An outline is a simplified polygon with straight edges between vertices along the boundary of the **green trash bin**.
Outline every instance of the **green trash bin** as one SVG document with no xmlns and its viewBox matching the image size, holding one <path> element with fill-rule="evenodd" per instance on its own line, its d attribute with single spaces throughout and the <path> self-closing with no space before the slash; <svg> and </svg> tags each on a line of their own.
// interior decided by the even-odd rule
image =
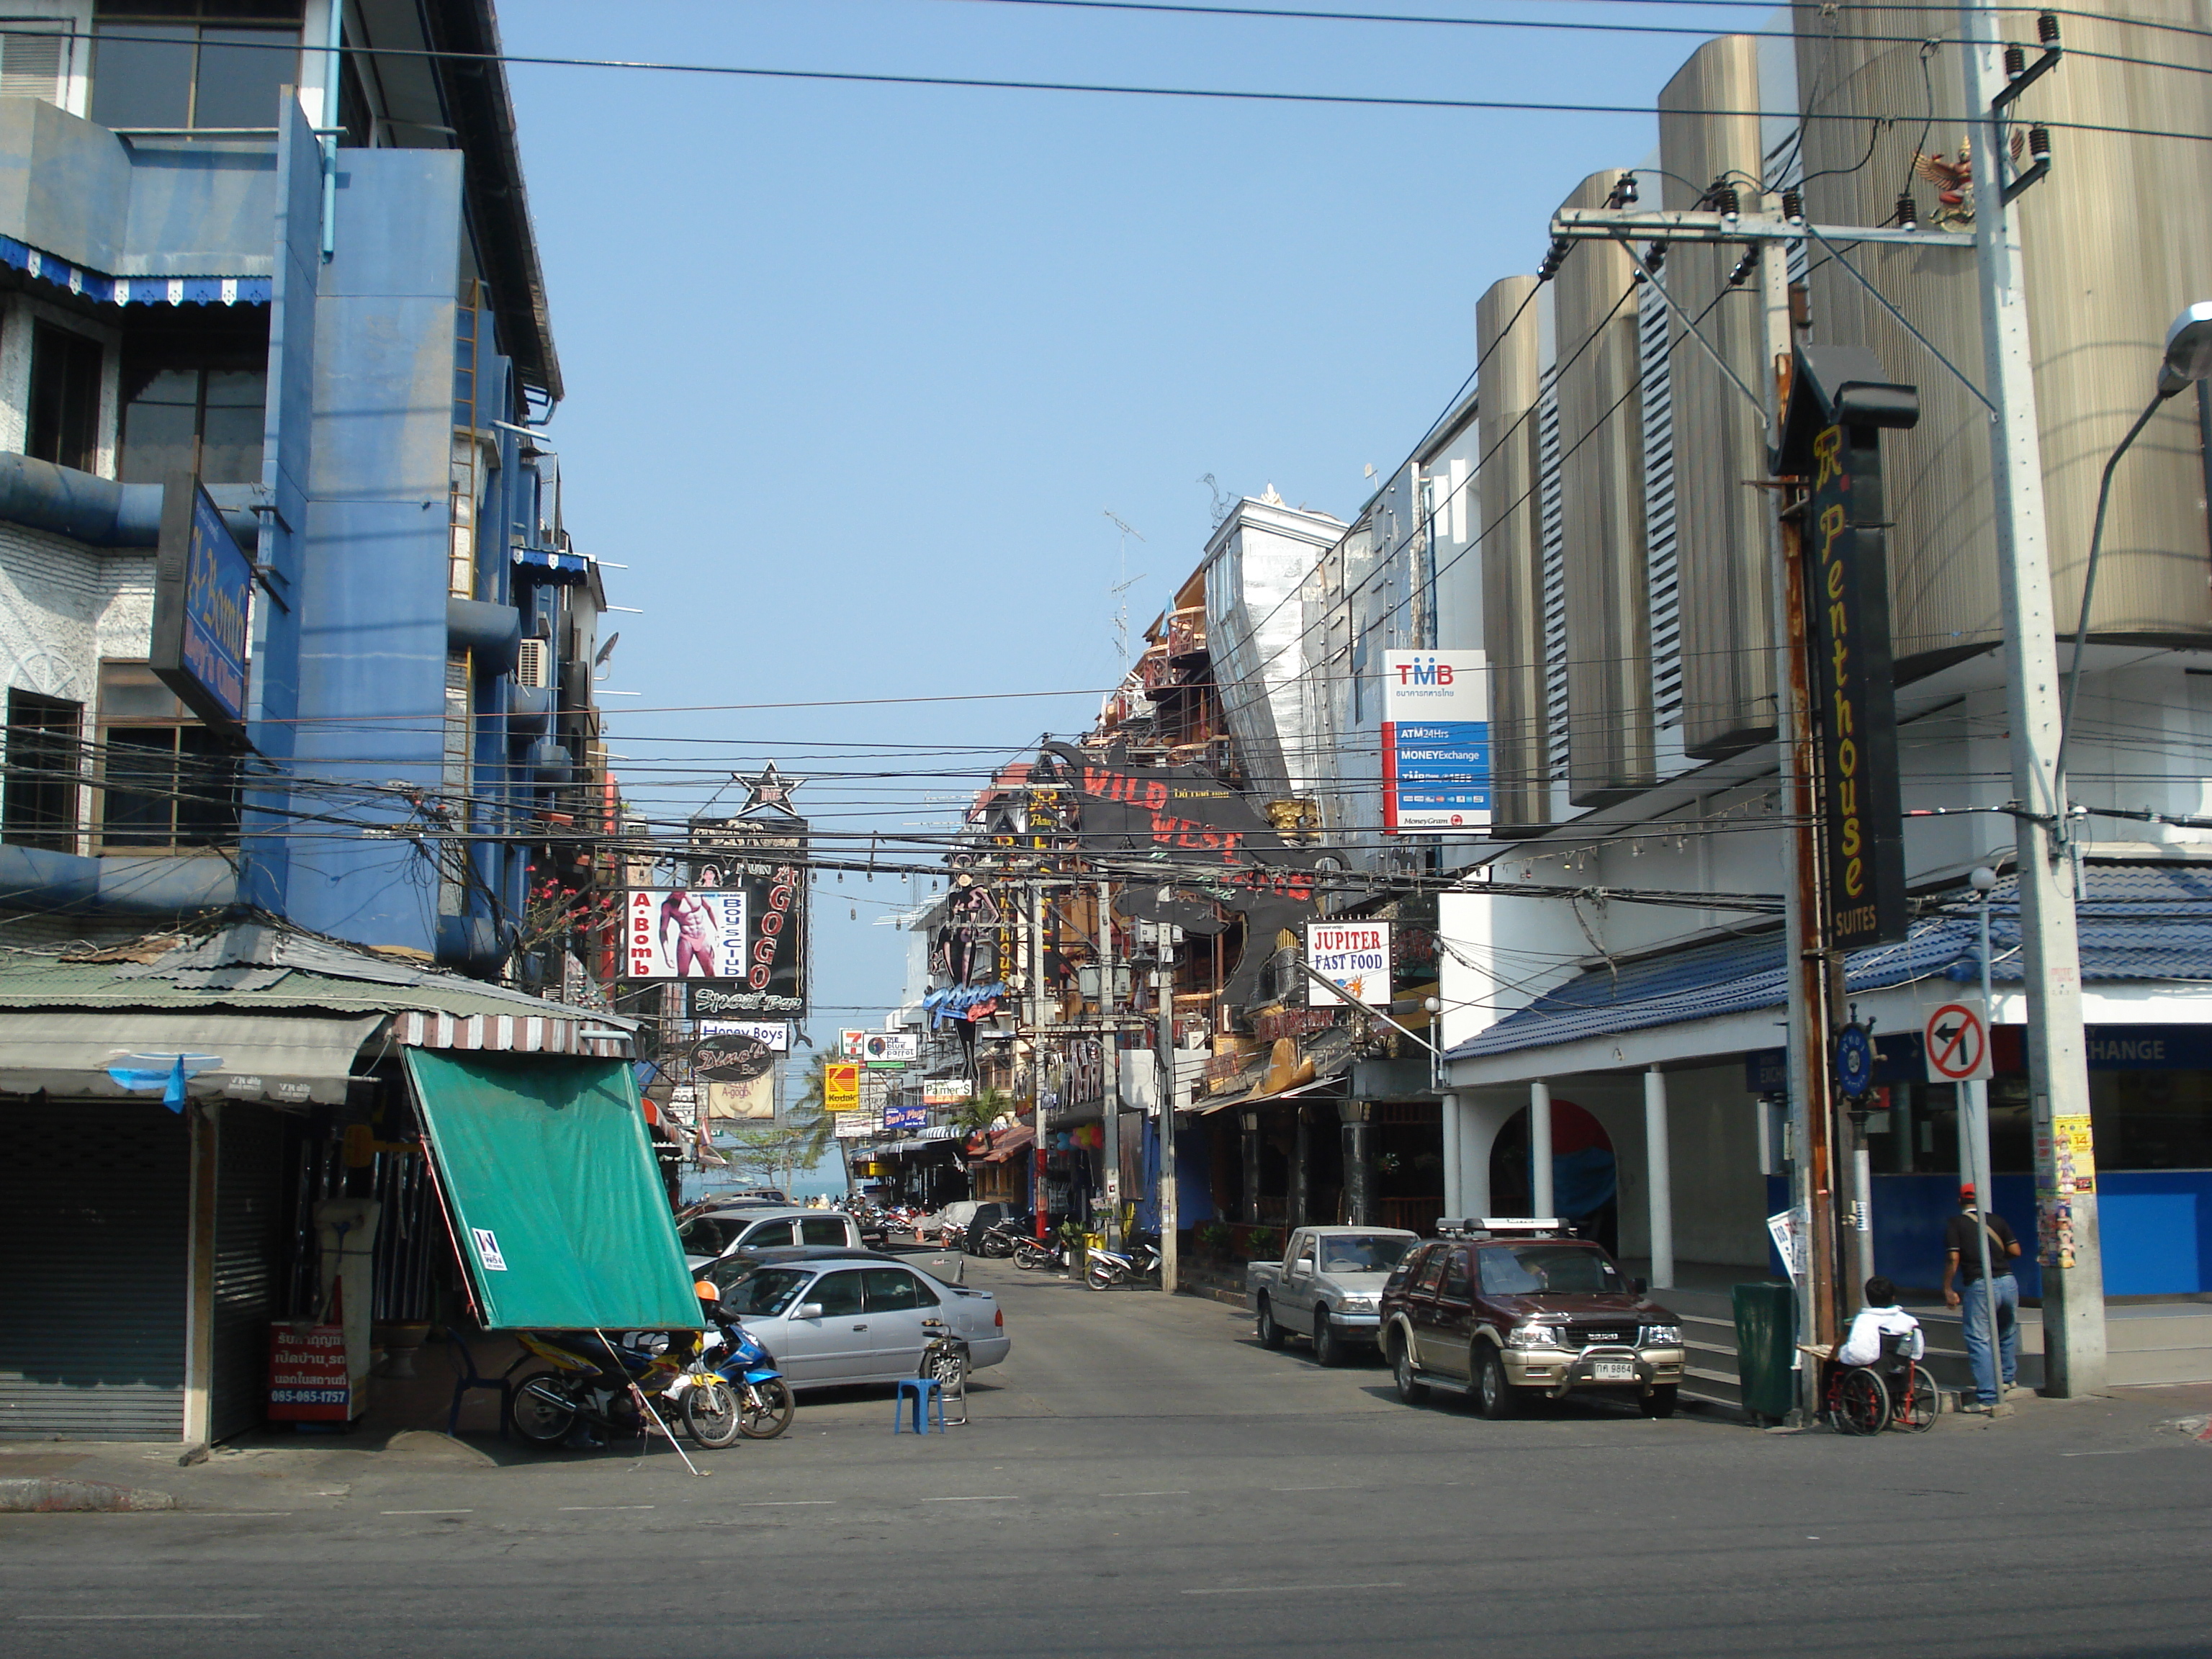
<svg viewBox="0 0 2212 1659">
<path fill-rule="evenodd" d="M 1793 1288 L 1786 1280 L 1736 1284 L 1733 1288 L 1733 1307 L 1737 1338 L 1738 1375 L 1743 1410 L 1754 1418 L 1778 1419 L 1786 1417 L 1796 1406 L 1794 1366 L 1796 1317 Z"/>
</svg>

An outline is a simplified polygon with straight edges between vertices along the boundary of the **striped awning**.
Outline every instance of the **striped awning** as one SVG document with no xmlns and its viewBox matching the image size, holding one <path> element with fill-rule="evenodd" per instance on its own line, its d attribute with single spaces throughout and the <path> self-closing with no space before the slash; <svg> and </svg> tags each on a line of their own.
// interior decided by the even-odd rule
<svg viewBox="0 0 2212 1659">
<path fill-rule="evenodd" d="M 595 1022 L 522 1015 L 461 1016 L 430 1011 L 402 1011 L 392 1016 L 392 1037 L 401 1045 L 421 1048 L 574 1054 L 618 1059 L 628 1057 L 628 1036 L 585 1035 L 612 1030 Z"/>
<path fill-rule="evenodd" d="M 118 304 L 270 304 L 272 298 L 272 277 L 266 276 L 112 276 L 83 267 L 11 238 L 0 235 L 0 263 L 95 302 Z"/>
</svg>

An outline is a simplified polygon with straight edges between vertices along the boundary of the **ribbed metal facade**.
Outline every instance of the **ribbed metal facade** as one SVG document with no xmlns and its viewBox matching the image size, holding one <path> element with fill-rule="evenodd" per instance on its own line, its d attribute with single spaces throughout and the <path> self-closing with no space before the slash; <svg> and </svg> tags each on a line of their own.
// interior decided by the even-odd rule
<svg viewBox="0 0 2212 1659">
<path fill-rule="evenodd" d="M 0 1159 L 0 1438 L 175 1441 L 182 1436 L 185 1372 L 190 1135 L 182 1118 L 157 1103 L 44 1100 L 6 1107 L 7 1152 Z"/>
<path fill-rule="evenodd" d="M 1773 509 L 1765 493 L 1747 484 L 1765 476 L 1764 428 L 1757 410 L 1674 319 L 1670 362 L 1676 446 L 1674 454 L 1674 561 L 1678 573 L 1684 751 L 1693 758 L 1718 757 L 1771 736 L 1776 722 L 1771 572 L 1765 520 Z M 1705 186 L 1725 176 L 1739 187 L 1746 211 L 1762 206 L 1759 122 L 1754 114 L 1714 116 L 1691 112 L 1760 109 L 1757 40 L 1730 35 L 1705 43 L 1665 88 L 1659 100 L 1663 205 L 1671 210 L 1694 208 Z M 1744 250 L 1736 245 L 1677 243 L 1668 251 L 1663 278 L 1669 294 L 1695 319 L 1702 339 L 1754 391 L 1766 374 L 1756 280 L 1733 289 L 1728 281 Z"/>
<path fill-rule="evenodd" d="M 210 1438 L 222 1440 L 258 1425 L 265 1415 L 269 1322 L 277 1316 L 283 1135 L 276 1111 L 256 1103 L 225 1102 L 219 1109 L 213 1286 Z"/>
<path fill-rule="evenodd" d="M 1558 360 L 1554 381 L 1559 416 L 1560 471 L 1569 714 L 1568 761 L 1570 799 L 1576 805 L 1602 805 L 1655 782 L 1639 387 L 1642 372 L 1632 256 L 1614 243 L 1591 241 L 1580 244 L 1553 281 Z M 1563 204 L 1578 209 L 1605 206 L 1619 173 L 1590 175 Z"/>
<path fill-rule="evenodd" d="M 2149 398 L 2167 324 L 2212 281 L 2212 158 L 2203 143 L 2059 129 L 2054 173 L 2020 198 L 2055 611 L 2062 634 L 2076 622 L 2099 475 L 2113 447 Z M 1923 415 L 1917 428 L 1885 440 L 1885 468 L 1893 519 L 1891 584 L 1894 648 L 1903 676 L 1997 640 L 1998 617 L 1987 414 L 1974 395 L 1871 301 L 1825 250 L 1814 250 L 1810 282 L 1815 338 L 1871 345 L 1889 373 L 1920 386 Z M 1960 106 L 1955 18 L 1944 13 L 1796 8 L 1800 100 L 1808 114 L 1856 118 L 1808 121 L 1803 149 L 1808 209 L 1814 221 L 1844 224 L 1887 222 L 1909 183 L 1923 223 L 1936 220 L 1938 186 L 1911 170 L 1923 125 L 1899 115 Z M 2188 398 L 2154 422 L 2122 465 L 2101 561 L 2092 633 L 2108 638 L 2181 642 L 2212 640 L 2212 598 L 2198 438 Z M 2212 40 L 2128 27 L 2116 18 L 2205 27 L 2203 8 L 2181 0 L 2124 0 L 2098 18 L 2069 12 L 2062 20 L 2071 53 L 2014 106 L 2021 118 L 2201 133 L 2212 124 Z M 1861 246 L 1845 255 L 1977 386 L 1985 380 L 1972 252 Z M 2088 51 L 2142 57 L 2144 40 L 2180 69 L 2138 68 L 2080 55 Z M 1966 133 L 1937 122 L 1924 149 L 1955 162 Z M 1922 48 L 1861 37 L 1945 37 L 1923 66 Z M 2025 12 L 2014 33 L 2033 36 Z"/>
<path fill-rule="evenodd" d="M 1482 295 L 1476 307 L 1477 348 L 1481 363 L 1477 484 L 1480 498 L 1484 641 L 1492 678 L 1491 725 L 1495 821 L 1501 825 L 1529 825 L 1547 822 L 1543 618 L 1536 458 L 1536 410 L 1540 386 L 1535 278 L 1522 275 L 1500 280 Z"/>
</svg>

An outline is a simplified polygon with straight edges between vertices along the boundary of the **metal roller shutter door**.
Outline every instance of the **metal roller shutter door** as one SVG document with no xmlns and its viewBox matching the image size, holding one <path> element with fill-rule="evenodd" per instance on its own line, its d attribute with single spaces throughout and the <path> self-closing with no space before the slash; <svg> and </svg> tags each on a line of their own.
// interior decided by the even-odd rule
<svg viewBox="0 0 2212 1659">
<path fill-rule="evenodd" d="M 218 1172 L 214 1254 L 210 1437 L 223 1440 L 258 1425 L 264 1419 L 270 1322 L 276 1316 L 277 1222 L 283 1136 L 276 1112 L 264 1106 L 232 1100 L 219 1108 Z"/>
<path fill-rule="evenodd" d="M 157 1103 L 50 1102 L 0 1107 L 8 1144 L 0 1156 L 0 1437 L 178 1441 L 182 1436 L 187 1297 L 190 1137 L 182 1118 Z"/>
</svg>

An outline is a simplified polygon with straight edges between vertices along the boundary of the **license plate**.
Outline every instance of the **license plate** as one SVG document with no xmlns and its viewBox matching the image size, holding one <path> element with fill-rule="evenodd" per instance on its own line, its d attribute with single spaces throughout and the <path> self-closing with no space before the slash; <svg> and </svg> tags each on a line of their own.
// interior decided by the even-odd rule
<svg viewBox="0 0 2212 1659">
<path fill-rule="evenodd" d="M 1624 1359 L 1598 1359 L 1593 1362 L 1593 1378 L 1599 1382 L 1633 1382 L 1638 1377 L 1636 1362 Z"/>
</svg>

